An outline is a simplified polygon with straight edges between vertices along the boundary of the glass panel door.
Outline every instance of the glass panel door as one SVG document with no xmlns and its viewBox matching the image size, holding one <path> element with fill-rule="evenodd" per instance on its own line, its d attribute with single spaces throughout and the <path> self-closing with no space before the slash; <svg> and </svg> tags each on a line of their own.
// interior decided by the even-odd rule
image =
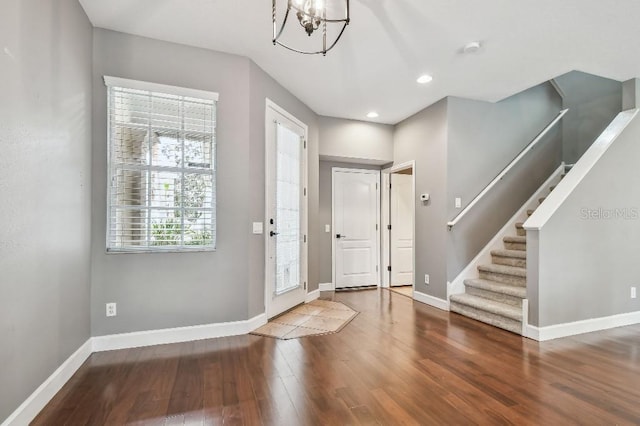
<svg viewBox="0 0 640 426">
<path fill-rule="evenodd" d="M 267 100 L 265 134 L 266 152 L 265 189 L 266 193 L 265 278 L 265 309 L 269 319 L 304 302 L 307 296 L 307 206 L 306 182 L 307 178 L 306 166 L 307 162 L 306 144 L 307 126 L 288 113 Z"/>
<path fill-rule="evenodd" d="M 301 223 L 302 177 L 302 143 L 300 134 L 277 122 L 276 141 L 276 214 L 275 221 L 276 229 L 275 254 L 276 262 L 275 290 L 276 294 L 280 294 L 301 287 L 301 252 L 302 246 Z"/>
</svg>

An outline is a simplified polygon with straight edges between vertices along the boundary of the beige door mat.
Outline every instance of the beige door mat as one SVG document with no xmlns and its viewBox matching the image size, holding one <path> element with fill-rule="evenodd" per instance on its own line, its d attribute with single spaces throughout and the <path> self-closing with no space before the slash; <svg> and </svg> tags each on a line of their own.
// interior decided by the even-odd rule
<svg viewBox="0 0 640 426">
<path fill-rule="evenodd" d="M 413 298 L 413 286 L 398 286 L 396 287 L 389 287 L 390 291 L 403 295 L 408 297 Z"/>
<path fill-rule="evenodd" d="M 316 300 L 297 307 L 271 320 L 265 325 L 253 331 L 251 334 L 266 336 L 285 340 L 303 337 L 335 333 L 339 332 L 346 325 L 359 313 L 342 303 L 323 300 Z"/>
</svg>

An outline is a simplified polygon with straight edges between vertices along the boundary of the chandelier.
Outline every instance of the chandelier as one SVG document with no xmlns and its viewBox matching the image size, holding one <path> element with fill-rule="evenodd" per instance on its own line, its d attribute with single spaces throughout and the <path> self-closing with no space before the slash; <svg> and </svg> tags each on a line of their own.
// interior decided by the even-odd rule
<svg viewBox="0 0 640 426">
<path fill-rule="evenodd" d="M 350 21 L 349 12 L 349 0 L 334 0 L 340 3 L 344 2 L 344 17 L 328 17 L 326 1 L 331 0 L 287 0 L 287 8 L 279 28 L 278 29 L 277 14 L 276 6 L 279 0 L 272 0 L 272 7 L 273 37 L 272 41 L 274 45 L 279 45 L 285 48 L 298 53 L 311 55 L 316 54 L 322 54 L 323 56 L 335 46 L 340 39 Z M 292 47 L 287 43 L 281 40 L 287 23 L 291 19 L 296 19 L 305 32 L 310 37 L 319 29 L 322 33 L 321 48 L 304 50 Z M 331 37 L 332 41 L 329 40 L 328 29 L 329 24 L 335 24 L 337 36 Z M 292 14 L 296 18 L 291 18 Z"/>
</svg>

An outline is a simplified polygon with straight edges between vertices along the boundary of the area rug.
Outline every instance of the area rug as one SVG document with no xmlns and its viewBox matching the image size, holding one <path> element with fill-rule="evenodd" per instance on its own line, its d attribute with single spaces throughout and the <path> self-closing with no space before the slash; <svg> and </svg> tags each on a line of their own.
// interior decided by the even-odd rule
<svg viewBox="0 0 640 426">
<path fill-rule="evenodd" d="M 338 302 L 323 300 L 316 300 L 297 307 L 271 320 L 265 325 L 253 331 L 252 334 L 276 338 L 285 340 L 298 338 L 336 333 L 346 326 L 358 313 L 358 312 L 342 303 Z"/>
<path fill-rule="evenodd" d="M 413 298 L 413 286 L 399 286 L 397 287 L 390 287 L 389 290 L 396 293 L 412 298 Z"/>
</svg>

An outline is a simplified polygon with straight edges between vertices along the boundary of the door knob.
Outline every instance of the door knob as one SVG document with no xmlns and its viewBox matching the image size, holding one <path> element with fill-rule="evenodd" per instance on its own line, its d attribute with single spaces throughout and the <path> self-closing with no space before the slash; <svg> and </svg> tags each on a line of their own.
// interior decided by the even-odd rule
<svg viewBox="0 0 640 426">
<path fill-rule="evenodd" d="M 278 232 L 270 231 L 270 235 L 271 237 L 275 236 L 279 234 Z"/>
<path fill-rule="evenodd" d="M 337 239 L 346 238 L 346 235 L 340 234 L 336 234 L 336 237 Z"/>
</svg>

